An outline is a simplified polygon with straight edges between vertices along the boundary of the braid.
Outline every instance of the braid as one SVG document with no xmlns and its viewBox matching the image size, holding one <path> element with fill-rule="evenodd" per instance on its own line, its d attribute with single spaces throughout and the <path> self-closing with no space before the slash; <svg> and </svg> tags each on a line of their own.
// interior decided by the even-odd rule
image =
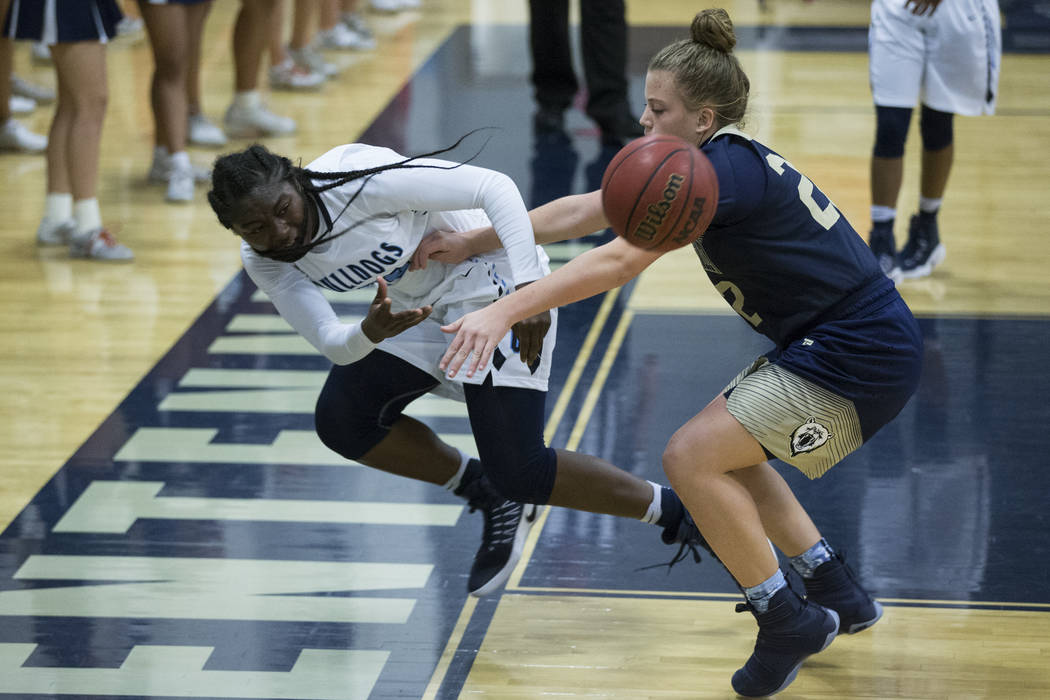
<svg viewBox="0 0 1050 700">
<path fill-rule="evenodd" d="M 413 163 L 418 160 L 444 154 L 458 148 L 468 137 L 486 128 L 479 128 L 466 133 L 450 146 L 426 153 L 405 158 L 398 162 L 360 170 L 336 172 L 318 172 L 296 166 L 287 158 L 273 153 L 261 144 L 255 144 L 243 151 L 220 156 L 214 163 L 212 175 L 212 190 L 208 192 L 208 200 L 220 223 L 227 229 L 231 228 L 235 211 L 240 201 L 258 189 L 287 180 L 302 194 L 318 194 L 361 179 L 360 185 L 343 208 L 333 219 L 333 225 L 356 199 L 370 179 L 381 172 L 394 169 L 427 168 L 450 170 L 471 162 L 481 153 L 491 136 L 487 137 L 474 154 L 464 161 L 448 166 Z M 301 246 L 285 251 L 286 255 L 303 254 L 316 246 L 346 234 L 365 221 L 359 221 L 336 233 L 329 232 Z"/>
</svg>

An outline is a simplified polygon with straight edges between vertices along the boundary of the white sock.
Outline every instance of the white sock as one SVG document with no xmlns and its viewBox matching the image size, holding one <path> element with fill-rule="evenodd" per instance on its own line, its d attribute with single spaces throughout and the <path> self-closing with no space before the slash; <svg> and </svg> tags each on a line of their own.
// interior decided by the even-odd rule
<svg viewBox="0 0 1050 700">
<path fill-rule="evenodd" d="M 76 222 L 76 229 L 78 233 L 81 233 L 102 227 L 102 223 L 99 206 L 97 198 L 89 198 L 80 200 L 73 202 L 73 217 Z"/>
<path fill-rule="evenodd" d="M 655 482 L 647 481 L 653 487 L 653 494 L 652 499 L 645 514 L 640 521 L 650 524 L 656 524 L 659 520 L 662 514 L 661 504 L 662 496 L 662 487 Z"/>
<path fill-rule="evenodd" d="M 258 107 L 261 103 L 261 96 L 257 90 L 249 90 L 247 91 L 240 91 L 235 93 L 233 101 L 233 105 L 238 108 L 248 109 Z"/>
<path fill-rule="evenodd" d="M 470 457 L 461 451 L 459 451 L 461 461 L 457 472 L 451 477 L 449 481 L 444 484 L 444 488 L 454 492 L 459 488 L 461 480 L 466 470 L 467 465 L 469 461 Z"/>
<path fill-rule="evenodd" d="M 191 163 L 189 157 L 188 152 L 184 151 L 181 151 L 171 154 L 170 161 L 172 171 L 186 171 L 191 169 Z"/>
<path fill-rule="evenodd" d="M 920 196 L 919 201 L 919 211 L 926 213 L 936 213 L 939 209 L 944 198 L 929 198 Z"/>
<path fill-rule="evenodd" d="M 891 221 L 896 218 L 896 208 L 882 205 L 871 205 L 871 218 L 872 222 L 878 222 Z"/>
<path fill-rule="evenodd" d="M 45 201 L 45 207 L 44 218 L 54 221 L 64 221 L 73 218 L 73 197 L 71 193 L 47 193 Z"/>
</svg>

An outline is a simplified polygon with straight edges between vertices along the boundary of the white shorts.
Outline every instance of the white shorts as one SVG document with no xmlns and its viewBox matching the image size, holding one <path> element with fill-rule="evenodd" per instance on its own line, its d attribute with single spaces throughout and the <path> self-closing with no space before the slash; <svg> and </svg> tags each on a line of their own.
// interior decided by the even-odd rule
<svg viewBox="0 0 1050 700">
<path fill-rule="evenodd" d="M 997 0 L 944 0 L 931 16 L 917 17 L 905 8 L 905 0 L 873 0 L 869 36 L 870 81 L 875 105 L 879 106 L 912 108 L 919 102 L 935 110 L 969 116 L 995 113 L 1001 57 L 1000 15 Z"/>
<path fill-rule="evenodd" d="M 442 281 L 432 287 L 427 280 L 420 286 L 411 277 L 417 273 L 407 273 L 403 279 L 388 289 L 394 311 L 431 305 L 434 311 L 425 321 L 393 337 L 383 340 L 377 348 L 402 359 L 437 378 L 441 383 L 433 392 L 446 397 L 463 400 L 462 383 L 482 384 L 491 372 L 494 386 L 505 386 L 547 391 L 557 332 L 557 309 L 551 309 L 551 325 L 544 339 L 538 364 L 527 366 L 513 348 L 513 333 L 508 333 L 499 344 L 487 368 L 481 369 L 468 379 L 463 368 L 454 379 L 449 379 L 437 366 L 454 336 L 441 332 L 440 327 L 457 319 L 470 312 L 484 307 L 514 290 L 508 258 L 501 249 L 449 266 L 431 261 L 422 273 L 424 277 L 442 276 Z M 478 212 L 480 219 L 465 221 L 444 221 L 454 230 L 466 230 L 487 225 L 488 219 Z M 549 258 L 540 246 L 537 251 L 544 274 L 549 274 Z M 412 296 L 412 289 L 427 287 L 426 296 Z M 451 219 L 449 213 L 443 213 L 445 219 Z"/>
</svg>

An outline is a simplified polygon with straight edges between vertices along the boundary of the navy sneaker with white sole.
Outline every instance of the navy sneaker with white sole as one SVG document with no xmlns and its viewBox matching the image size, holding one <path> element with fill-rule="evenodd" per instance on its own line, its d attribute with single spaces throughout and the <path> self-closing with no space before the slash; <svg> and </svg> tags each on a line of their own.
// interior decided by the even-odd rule
<svg viewBox="0 0 1050 700">
<path fill-rule="evenodd" d="M 856 579 L 855 574 L 839 554 L 835 553 L 832 559 L 820 565 L 814 572 L 812 577 L 803 579 L 808 599 L 837 613 L 840 619 L 839 634 L 854 634 L 873 626 L 883 616 L 883 606 L 872 598 Z"/>
<path fill-rule="evenodd" d="M 758 612 L 748 603 L 740 604 L 737 611 L 750 610 L 758 622 L 759 630 L 754 650 L 744 666 L 736 671 L 732 678 L 732 687 L 740 695 L 746 697 L 765 697 L 780 692 L 793 682 L 806 658 L 825 649 L 836 637 L 839 625 L 838 615 L 833 611 L 799 597 L 790 587 L 786 586 L 773 595 L 766 612 Z"/>
</svg>

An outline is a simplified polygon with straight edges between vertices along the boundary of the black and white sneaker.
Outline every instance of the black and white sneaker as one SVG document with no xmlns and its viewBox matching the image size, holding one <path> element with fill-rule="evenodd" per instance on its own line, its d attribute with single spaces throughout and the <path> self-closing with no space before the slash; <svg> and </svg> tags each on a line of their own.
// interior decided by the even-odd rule
<svg viewBox="0 0 1050 700">
<path fill-rule="evenodd" d="M 914 279 L 930 275 L 934 267 L 940 264 L 946 258 L 946 249 L 939 239 L 938 225 L 934 214 L 919 213 L 911 217 L 909 228 L 909 236 L 905 246 L 898 256 L 901 277 L 905 279 Z"/>
<path fill-rule="evenodd" d="M 504 585 L 521 556 L 527 536 L 536 519 L 538 506 L 506 500 L 496 492 L 483 476 L 469 484 L 462 494 L 467 498 L 471 511 L 482 510 L 484 522 L 481 544 L 475 555 L 468 581 L 468 592 L 475 596 L 482 596 L 493 592 Z"/>
<path fill-rule="evenodd" d="M 895 252 L 895 245 L 893 233 L 893 222 L 875 222 L 869 236 L 869 245 L 876 258 L 883 273 L 897 284 L 901 278 L 901 272 Z"/>
</svg>

